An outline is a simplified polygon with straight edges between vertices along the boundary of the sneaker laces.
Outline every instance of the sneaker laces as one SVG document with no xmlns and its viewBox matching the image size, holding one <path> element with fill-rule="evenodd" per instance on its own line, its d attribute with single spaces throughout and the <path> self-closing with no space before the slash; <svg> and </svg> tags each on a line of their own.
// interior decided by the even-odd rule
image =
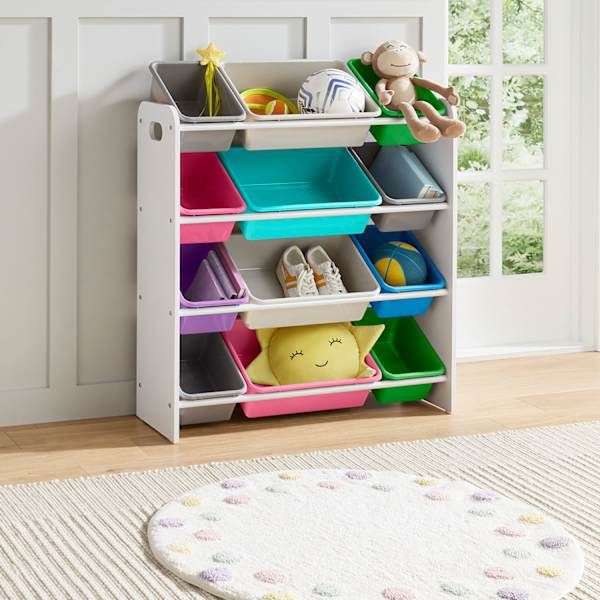
<svg viewBox="0 0 600 600">
<path fill-rule="evenodd" d="M 342 293 L 346 290 L 342 280 L 340 271 L 334 262 L 329 262 L 329 279 L 328 283 L 330 284 L 332 288 L 336 290 L 337 292 Z"/>
<path fill-rule="evenodd" d="M 297 276 L 297 281 L 298 291 L 300 296 L 316 295 L 318 292 L 314 279 L 314 275 L 312 269 L 308 268 L 304 268 Z"/>
</svg>

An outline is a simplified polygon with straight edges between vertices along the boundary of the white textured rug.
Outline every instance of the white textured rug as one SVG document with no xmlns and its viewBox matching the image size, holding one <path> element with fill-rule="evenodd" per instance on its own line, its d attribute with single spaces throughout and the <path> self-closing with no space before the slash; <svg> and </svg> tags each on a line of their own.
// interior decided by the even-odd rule
<svg viewBox="0 0 600 600">
<path fill-rule="evenodd" d="M 457 598 L 477 600 L 561 600 L 580 580 L 583 568 L 582 549 L 564 527 L 528 505 L 465 482 L 433 479 L 390 471 L 312 469 L 263 473 L 214 483 L 190 491 L 160 508 L 147 526 L 150 547 L 159 562 L 185 580 L 225 600 L 438 600 Z"/>
<path fill-rule="evenodd" d="M 195 599 L 211 597 L 170 574 L 155 562 L 146 541 L 146 524 L 153 513 L 167 501 L 192 489 L 224 479 L 244 476 L 259 472 L 318 468 L 394 470 L 468 482 L 530 504 L 564 524 L 582 545 L 586 555 L 584 576 L 577 589 L 567 596 L 568 600 L 600 600 L 600 422 L 586 424 L 387 445 L 323 453 L 210 465 L 0 488 L 0 599 L 39 599 Z"/>
</svg>

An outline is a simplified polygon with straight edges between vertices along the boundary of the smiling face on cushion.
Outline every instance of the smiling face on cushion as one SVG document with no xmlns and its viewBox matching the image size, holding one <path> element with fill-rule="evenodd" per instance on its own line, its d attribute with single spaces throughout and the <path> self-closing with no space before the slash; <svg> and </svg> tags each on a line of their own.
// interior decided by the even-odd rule
<svg viewBox="0 0 600 600">
<path fill-rule="evenodd" d="M 262 351 L 247 368 L 248 375 L 254 383 L 265 385 L 283 385 L 323 381 L 339 380 L 373 376 L 374 371 L 363 361 L 383 330 L 383 325 L 355 327 L 348 323 L 329 324 L 257 330 L 257 337 Z"/>
</svg>

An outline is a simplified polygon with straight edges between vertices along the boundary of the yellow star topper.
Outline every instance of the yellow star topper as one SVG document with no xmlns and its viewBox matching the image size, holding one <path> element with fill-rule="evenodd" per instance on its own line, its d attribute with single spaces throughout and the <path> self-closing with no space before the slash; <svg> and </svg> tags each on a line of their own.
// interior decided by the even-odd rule
<svg viewBox="0 0 600 600">
<path fill-rule="evenodd" d="M 225 52 L 221 50 L 212 42 L 205 48 L 199 48 L 196 50 L 197 54 L 201 57 L 200 64 L 203 65 L 213 64 L 219 68 L 221 59 L 225 56 Z"/>
</svg>

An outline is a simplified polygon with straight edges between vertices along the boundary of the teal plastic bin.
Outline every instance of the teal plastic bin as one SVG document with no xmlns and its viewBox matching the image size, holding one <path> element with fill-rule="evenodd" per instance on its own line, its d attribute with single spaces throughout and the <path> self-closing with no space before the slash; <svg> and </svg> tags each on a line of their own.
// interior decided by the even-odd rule
<svg viewBox="0 0 600 600">
<path fill-rule="evenodd" d="M 363 65 L 360 58 L 349 59 L 347 63 L 350 70 L 361 83 L 371 98 L 381 107 L 382 117 L 394 117 L 403 118 L 402 112 L 396 110 L 392 110 L 380 104 L 375 89 L 379 77 L 375 73 L 370 65 Z M 370 128 L 370 132 L 381 146 L 419 144 L 405 124 L 397 125 L 375 125 Z M 446 115 L 446 108 L 442 100 L 432 91 L 416 86 L 417 99 L 426 101 L 434 107 L 440 115 Z M 421 111 L 416 112 L 422 117 Z"/>
<path fill-rule="evenodd" d="M 354 323 L 359 325 L 385 324 L 385 329 L 372 350 L 371 355 L 382 371 L 383 380 L 401 380 L 445 375 L 445 367 L 443 363 L 414 318 L 408 317 L 389 319 L 380 319 L 373 310 L 369 309 L 361 321 Z M 384 404 L 391 403 L 403 403 L 426 399 L 434 384 L 428 383 L 414 385 L 395 388 L 375 389 L 373 393 L 377 401 Z"/>
<path fill-rule="evenodd" d="M 250 151 L 236 147 L 218 155 L 247 204 L 247 212 L 259 213 L 263 212 L 363 207 L 375 206 L 381 203 L 381 196 L 364 172 L 346 148 L 324 148 Z M 240 223 L 241 231 L 248 240 L 296 237 L 339 235 L 363 232 L 369 220 L 369 214 L 360 215 L 312 217 L 293 219 L 246 221 Z"/>
</svg>

